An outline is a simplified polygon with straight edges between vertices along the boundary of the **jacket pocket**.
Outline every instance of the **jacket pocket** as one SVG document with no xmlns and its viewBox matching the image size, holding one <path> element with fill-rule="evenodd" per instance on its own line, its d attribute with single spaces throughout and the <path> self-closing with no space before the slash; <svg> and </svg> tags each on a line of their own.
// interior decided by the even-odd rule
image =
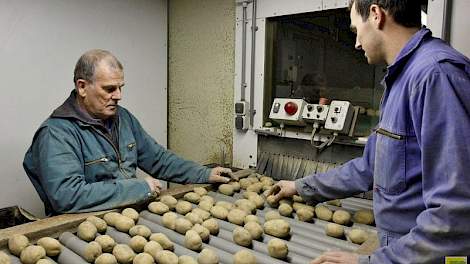
<svg viewBox="0 0 470 264">
<path fill-rule="evenodd" d="M 85 161 L 84 165 L 87 166 L 99 163 L 104 163 L 109 161 L 109 158 L 107 157 L 101 157 L 101 158 L 93 160 L 87 161 Z"/>
<path fill-rule="evenodd" d="M 374 173 L 374 186 L 383 192 L 389 194 L 397 194 L 401 193 L 406 189 L 406 136 L 391 132 L 382 128 L 378 128 L 376 131 L 377 136 L 376 147 Z"/>
<path fill-rule="evenodd" d="M 94 157 L 89 159 L 84 162 L 84 172 L 86 181 L 89 183 L 113 179 L 114 178 L 113 167 L 114 161 L 112 161 L 111 156 L 105 154 L 102 156 Z"/>
</svg>

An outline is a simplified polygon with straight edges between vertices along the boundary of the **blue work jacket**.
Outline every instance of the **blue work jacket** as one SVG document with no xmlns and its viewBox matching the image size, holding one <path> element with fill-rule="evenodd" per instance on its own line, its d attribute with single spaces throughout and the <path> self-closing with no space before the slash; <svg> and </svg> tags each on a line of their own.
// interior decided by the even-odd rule
<svg viewBox="0 0 470 264">
<path fill-rule="evenodd" d="M 342 166 L 324 173 L 309 176 L 296 181 L 296 188 L 302 197 L 309 201 L 320 201 L 348 196 L 373 189 L 373 206 L 381 247 L 368 258 L 360 258 L 363 263 L 444 263 L 445 256 L 470 256 L 470 64 L 469 59 L 456 51 L 441 40 L 432 37 L 429 29 L 421 29 L 411 39 L 401 51 L 393 64 L 389 66 L 382 82 L 385 89 L 381 104 L 380 119 L 374 133 L 370 135 L 362 157 L 349 161 Z"/>
<path fill-rule="evenodd" d="M 55 110 L 51 116 L 42 124 L 35 134 L 32 144 L 25 156 L 23 165 L 27 174 L 45 205 L 46 214 L 72 213 L 104 210 L 144 202 L 151 196 L 151 191 L 145 180 L 136 178 L 136 169 L 138 168 L 158 179 L 181 183 L 203 183 L 208 181 L 210 169 L 190 161 L 184 160 L 158 144 L 151 136 L 147 134 L 138 121 L 129 111 L 122 107 L 118 107 L 116 122 L 117 140 L 113 141 L 113 137 L 99 121 L 84 117 L 84 113 L 80 111 L 74 91 L 62 106 Z"/>
</svg>

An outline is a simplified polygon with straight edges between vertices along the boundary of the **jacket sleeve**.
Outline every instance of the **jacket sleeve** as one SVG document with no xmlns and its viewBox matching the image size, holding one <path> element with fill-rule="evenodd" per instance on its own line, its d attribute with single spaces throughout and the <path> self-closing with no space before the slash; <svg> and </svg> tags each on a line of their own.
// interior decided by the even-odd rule
<svg viewBox="0 0 470 264">
<path fill-rule="evenodd" d="M 470 243 L 468 243 L 470 236 L 470 190 L 469 186 L 470 174 L 470 80 L 468 72 L 463 71 L 449 63 L 440 64 L 440 71 L 433 73 L 414 89 L 410 96 L 411 117 L 421 150 L 422 160 L 422 195 L 426 209 L 420 213 L 416 220 L 416 226 L 407 234 L 388 246 L 381 248 L 371 256 L 371 263 L 444 263 L 444 256 L 468 256 L 470 251 Z"/>
<path fill-rule="evenodd" d="M 207 183 L 211 170 L 211 169 L 191 161 L 183 159 L 165 148 L 156 142 L 143 128 L 137 119 L 130 113 L 126 111 L 130 118 L 136 140 L 138 165 L 142 170 L 156 178 L 177 183 Z"/>
<path fill-rule="evenodd" d="M 61 127 L 50 125 L 41 129 L 37 135 L 31 151 L 39 180 L 54 211 L 58 213 L 70 213 L 96 211 L 109 209 L 137 203 L 145 201 L 150 195 L 150 189 L 145 181 L 140 179 L 129 179 L 95 182 L 89 183 L 85 180 L 84 167 L 84 162 L 81 153 L 80 145 L 73 132 Z"/>
<path fill-rule="evenodd" d="M 376 136 L 373 132 L 369 137 L 362 157 L 354 159 L 337 168 L 330 170 L 325 173 L 320 173 L 304 177 L 295 181 L 296 190 L 303 199 L 310 203 L 315 203 L 328 200 L 346 197 L 363 192 L 371 190 L 373 181 L 373 168 L 375 153 L 375 148 Z"/>
</svg>

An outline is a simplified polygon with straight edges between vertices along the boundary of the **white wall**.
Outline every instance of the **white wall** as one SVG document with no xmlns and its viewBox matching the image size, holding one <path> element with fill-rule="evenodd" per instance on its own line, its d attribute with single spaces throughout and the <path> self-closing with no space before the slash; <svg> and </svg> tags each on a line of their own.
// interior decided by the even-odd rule
<svg viewBox="0 0 470 264">
<path fill-rule="evenodd" d="M 167 120 L 167 0 L 103 0 L 99 1 L 87 0 L 78 1 L 68 0 L 0 0 L 0 104 L 3 116 L 0 120 L 0 208 L 14 205 L 18 205 L 40 216 L 44 215 L 42 203 L 23 170 L 22 165 L 23 156 L 30 144 L 33 134 L 42 121 L 58 106 L 63 102 L 73 88 L 73 71 L 75 63 L 81 54 L 88 49 L 99 48 L 110 50 L 120 59 L 124 66 L 126 84 L 122 104 L 132 111 L 139 119 L 148 132 L 166 147 Z"/>
</svg>

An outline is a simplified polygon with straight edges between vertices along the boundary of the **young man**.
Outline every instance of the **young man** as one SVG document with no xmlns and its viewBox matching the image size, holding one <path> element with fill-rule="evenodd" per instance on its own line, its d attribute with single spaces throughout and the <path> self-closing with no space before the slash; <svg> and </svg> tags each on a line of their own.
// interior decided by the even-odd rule
<svg viewBox="0 0 470 264">
<path fill-rule="evenodd" d="M 221 176 L 221 174 L 231 175 L 231 170 L 219 167 L 210 169 L 179 157 L 159 145 L 151 136 L 147 134 L 138 121 L 129 111 L 118 105 L 122 95 L 121 90 L 124 85 L 123 67 L 114 55 L 104 50 L 91 50 L 82 55 L 76 65 L 74 76 L 75 89 L 67 100 L 43 123 L 35 134 L 32 144 L 25 156 L 23 165 L 25 170 L 45 205 L 46 215 L 104 210 L 144 202 L 159 193 L 161 186 L 158 180 L 151 177 L 136 179 L 136 169 L 139 168 L 156 178 L 182 183 L 228 182 L 228 178 Z"/>
<path fill-rule="evenodd" d="M 374 211 L 381 247 L 370 256 L 361 256 L 345 252 L 328 252 L 314 260 L 311 264 L 328 263 L 444 263 L 445 256 L 466 256 L 470 254 L 470 189 L 467 184 L 470 180 L 470 95 L 470 60 L 440 40 L 432 37 L 429 29 L 421 28 L 420 15 L 420 0 L 353 0 L 350 5 L 351 13 L 351 29 L 357 33 L 356 48 L 364 51 L 366 59 L 372 64 L 385 62 L 388 66 L 382 85 L 385 89 L 381 106 L 381 115 L 375 132 L 370 135 L 363 157 L 352 160 L 341 167 L 322 174 L 312 175 L 294 182 L 282 181 L 278 183 L 280 190 L 277 194 L 278 199 L 298 193 L 307 201 L 314 202 L 344 197 L 373 189 Z"/>
</svg>

